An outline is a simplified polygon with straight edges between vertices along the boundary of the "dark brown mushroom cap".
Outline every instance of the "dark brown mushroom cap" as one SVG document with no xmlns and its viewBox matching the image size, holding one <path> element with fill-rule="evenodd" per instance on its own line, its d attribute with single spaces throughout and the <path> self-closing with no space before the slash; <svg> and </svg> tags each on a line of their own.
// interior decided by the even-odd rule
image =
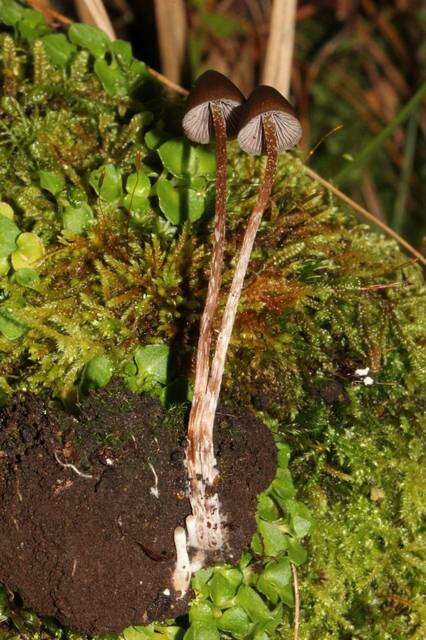
<svg viewBox="0 0 426 640">
<path fill-rule="evenodd" d="M 282 94 L 272 87 L 265 85 L 261 85 L 254 90 L 247 100 L 242 110 L 238 135 L 238 141 L 242 149 L 249 154 L 258 155 L 262 154 L 265 150 L 262 121 L 264 115 L 271 114 L 276 126 L 277 142 L 278 153 L 288 150 L 298 143 L 302 134 L 301 125 L 291 105 Z"/>
<path fill-rule="evenodd" d="M 226 122 L 228 138 L 236 134 L 238 123 L 237 110 L 245 99 L 240 90 L 225 75 L 213 70 L 208 70 L 197 79 L 187 99 L 182 125 L 186 136 L 192 141 L 203 144 L 209 143 L 214 137 L 214 130 L 210 106 L 213 102 L 220 104 Z"/>
</svg>

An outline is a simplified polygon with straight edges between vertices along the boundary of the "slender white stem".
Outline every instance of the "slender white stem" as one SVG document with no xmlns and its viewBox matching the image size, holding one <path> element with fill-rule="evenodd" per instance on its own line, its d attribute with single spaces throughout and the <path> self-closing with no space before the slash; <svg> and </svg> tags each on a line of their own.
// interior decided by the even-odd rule
<svg viewBox="0 0 426 640">
<path fill-rule="evenodd" d="M 191 521 L 190 539 L 194 548 L 216 550 L 222 548 L 224 540 L 214 532 L 221 532 L 223 528 L 219 497 L 211 494 L 210 488 L 218 474 L 214 454 L 212 430 L 207 441 L 201 427 L 203 403 L 208 381 L 210 365 L 210 353 L 213 329 L 213 320 L 218 304 L 221 282 L 225 236 L 226 195 L 226 123 L 220 104 L 212 103 L 211 110 L 215 131 L 217 162 L 215 221 L 211 268 L 206 301 L 200 324 L 200 332 L 197 350 L 194 393 L 188 426 L 187 467 L 189 483 L 189 495 L 192 511 L 195 521 Z"/>
<path fill-rule="evenodd" d="M 176 564 L 172 580 L 174 589 L 179 595 L 179 597 L 183 597 L 187 592 L 189 588 L 191 577 L 191 566 L 187 548 L 187 541 L 185 529 L 182 527 L 176 527 L 174 534 L 174 538 L 176 553 Z"/>
</svg>

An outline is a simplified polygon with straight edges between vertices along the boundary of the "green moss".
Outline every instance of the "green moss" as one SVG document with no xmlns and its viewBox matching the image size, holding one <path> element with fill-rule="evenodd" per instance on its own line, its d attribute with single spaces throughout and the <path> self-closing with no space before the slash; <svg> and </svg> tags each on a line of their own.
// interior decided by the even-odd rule
<svg viewBox="0 0 426 640">
<path fill-rule="evenodd" d="M 93 382 L 120 374 L 135 391 L 150 390 L 165 399 L 190 381 L 199 317 L 205 296 L 210 248 L 209 240 L 214 185 L 212 151 L 201 152 L 180 140 L 181 103 L 169 96 L 120 43 L 110 50 L 112 62 L 106 69 L 104 53 L 110 45 L 93 32 L 78 32 L 70 38 L 49 34 L 42 22 L 9 0 L 0 3 L 0 65 L 1 109 L 0 200 L 12 206 L 14 214 L 0 279 L 0 388 L 4 396 L 22 388 L 66 398 L 74 394 L 95 362 L 107 362 L 108 374 Z M 311 508 L 316 524 L 310 538 L 308 564 L 298 569 L 302 604 L 301 639 L 419 639 L 424 637 L 425 610 L 420 595 L 424 559 L 421 536 L 422 501 L 422 424 L 425 371 L 424 289 L 421 271 L 388 239 L 359 223 L 351 212 L 304 173 L 302 162 L 293 154 L 282 156 L 271 205 L 259 232 L 241 303 L 224 381 L 224 394 L 254 407 L 293 451 L 291 468 L 298 496 Z M 228 233 L 224 281 L 228 285 L 244 224 L 262 178 L 262 161 L 247 157 L 231 144 L 229 163 Z M 252 619 L 252 588 L 259 580 L 243 558 L 241 602 L 220 625 L 221 614 L 214 605 L 208 581 L 197 581 L 198 602 L 208 607 L 206 634 L 239 627 L 252 636 L 255 628 L 289 635 L 293 617 L 289 607 L 274 609 L 269 592 L 267 627 Z M 13 621 L 0 637 L 78 638 L 13 607 L 4 617 Z M 10 260 L 22 232 L 37 235 L 46 253 L 33 265 L 31 279 L 21 277 Z M 171 355 L 160 377 L 150 376 L 140 365 L 140 348 L 155 344 L 167 345 Z M 262 507 L 277 510 L 277 527 L 289 527 L 298 507 L 279 493 Z M 267 582 L 280 570 L 280 602 L 287 602 L 286 566 L 272 567 Z M 169 631 L 137 631 L 140 637 L 172 637 Z M 371 386 L 355 371 L 370 367 Z M 260 538 L 256 539 L 253 553 L 262 551 Z"/>
</svg>

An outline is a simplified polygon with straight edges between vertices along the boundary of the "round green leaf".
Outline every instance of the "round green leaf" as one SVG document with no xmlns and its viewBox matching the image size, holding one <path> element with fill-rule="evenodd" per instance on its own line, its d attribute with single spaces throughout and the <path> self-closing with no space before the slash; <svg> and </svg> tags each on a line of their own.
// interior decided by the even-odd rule
<svg viewBox="0 0 426 640">
<path fill-rule="evenodd" d="M 0 3 L 0 21 L 9 26 L 15 26 L 19 21 L 22 17 L 24 13 L 24 7 L 23 7 L 13 0 L 9 0 L 6 2 L 3 0 Z"/>
<path fill-rule="evenodd" d="M 216 172 L 216 158 L 215 154 L 209 147 L 205 146 L 198 146 L 194 148 L 193 147 L 195 156 L 194 161 L 195 166 L 192 173 L 198 176 L 214 176 Z"/>
<path fill-rule="evenodd" d="M 1 214 L 0 219 L 0 257 L 6 257 L 10 255 L 16 248 L 16 239 L 20 233 L 19 229 L 13 221 L 7 217 Z"/>
<path fill-rule="evenodd" d="M 8 257 L 0 257 L 0 277 L 6 276 L 10 270 L 11 266 L 10 262 Z"/>
<path fill-rule="evenodd" d="M 39 264 L 43 257 L 45 252 L 45 249 L 42 240 L 34 233 L 25 232 L 19 235 L 16 241 L 17 249 L 12 253 L 11 258 L 12 265 L 15 270 L 29 267 L 30 268 Z"/>
<path fill-rule="evenodd" d="M 39 173 L 41 187 L 46 190 L 55 195 L 64 189 L 65 185 L 65 177 L 60 172 L 52 171 L 45 171 L 41 170 Z"/>
<path fill-rule="evenodd" d="M 145 197 L 136 195 L 133 195 L 129 193 L 123 199 L 123 205 L 127 210 L 135 212 L 142 213 L 150 208 L 150 204 L 149 200 Z"/>
<path fill-rule="evenodd" d="M 124 40 L 118 39 L 110 43 L 110 48 L 123 68 L 128 68 L 131 64 L 133 59 L 132 50 L 130 43 Z"/>
<path fill-rule="evenodd" d="M 4 202 L 0 202 L 0 216 L 3 216 L 9 219 L 9 220 L 13 220 L 14 218 L 14 213 L 13 209 L 8 203 Z"/>
<path fill-rule="evenodd" d="M 273 557 L 278 555 L 287 549 L 287 540 L 288 536 L 280 529 L 278 525 L 259 519 L 258 525 L 258 529 L 262 537 L 265 555 Z"/>
<path fill-rule="evenodd" d="M 114 164 L 107 164 L 91 172 L 89 179 L 91 185 L 102 199 L 110 203 L 116 202 L 121 197 L 122 191 L 122 181 L 121 174 Z"/>
<path fill-rule="evenodd" d="M 137 173 L 133 173 L 129 175 L 126 181 L 126 190 L 128 194 L 140 196 L 148 196 L 150 192 L 151 188 L 151 184 L 149 179 L 147 175 L 140 169 Z"/>
<path fill-rule="evenodd" d="M 187 631 L 184 636 L 184 640 L 220 640 L 220 636 L 215 624 L 213 622 L 195 621 L 191 625 Z"/>
<path fill-rule="evenodd" d="M 64 210 L 63 217 L 63 228 L 67 231 L 69 231 L 77 235 L 83 234 L 90 225 L 94 218 L 91 207 L 87 203 L 83 203 L 78 207 L 68 207 Z"/>
<path fill-rule="evenodd" d="M 68 32 L 68 36 L 72 43 L 87 49 L 96 57 L 102 57 L 107 50 L 110 42 L 108 36 L 100 28 L 87 24 L 72 24 Z"/>
<path fill-rule="evenodd" d="M 149 640 L 152 636 L 147 628 L 142 626 L 133 626 L 126 629 L 122 632 L 123 640 Z"/>
<path fill-rule="evenodd" d="M 289 558 L 294 564 L 298 566 L 304 563 L 307 559 L 307 552 L 305 548 L 295 539 L 289 536 L 288 541 L 288 554 Z"/>
<path fill-rule="evenodd" d="M 190 145 L 188 141 L 182 138 L 176 138 L 164 142 L 158 149 L 158 153 L 164 167 L 176 177 L 199 176 L 214 175 L 216 168 L 216 161 L 214 153 L 208 148 L 202 147 L 195 147 Z"/>
<path fill-rule="evenodd" d="M 249 619 L 243 608 L 239 607 L 232 607 L 224 612 L 222 616 L 218 619 L 217 624 L 219 629 L 230 634 L 236 638 L 243 638 L 248 635 L 252 627 Z"/>
<path fill-rule="evenodd" d="M 18 23 L 18 29 L 23 38 L 30 41 L 41 37 L 49 31 L 44 18 L 40 12 L 30 9 L 25 9 L 22 19 Z"/>
<path fill-rule="evenodd" d="M 290 471 L 287 469 L 278 468 L 277 471 L 276 478 L 272 481 L 272 486 L 274 493 L 279 499 L 284 500 L 291 498 L 296 494 L 295 490 L 291 476 Z"/>
<path fill-rule="evenodd" d="M 159 345 L 149 345 L 137 348 L 135 352 L 134 358 L 138 368 L 164 385 L 167 382 L 169 366 L 170 348 L 166 345 L 157 344 Z"/>
<path fill-rule="evenodd" d="M 265 623 L 272 619 L 273 617 L 272 613 L 262 598 L 253 588 L 246 585 L 241 585 L 237 594 L 237 606 L 242 607 L 252 621 L 258 623 Z"/>
<path fill-rule="evenodd" d="M 274 501 L 267 495 L 265 493 L 258 495 L 258 513 L 261 518 L 268 521 L 272 521 L 277 520 L 280 516 L 278 509 Z"/>
<path fill-rule="evenodd" d="M 311 528 L 312 524 L 312 517 L 308 508 L 302 503 L 295 500 L 288 500 L 286 503 L 286 510 L 290 513 L 291 519 L 291 524 L 295 533 L 296 537 L 300 539 L 306 536 Z"/>
<path fill-rule="evenodd" d="M 36 287 L 39 282 L 39 276 L 37 272 L 32 269 L 28 268 L 22 268 L 17 270 L 14 274 L 13 279 L 20 285 L 27 288 L 32 288 Z"/>
<path fill-rule="evenodd" d="M 125 96 L 128 92 L 128 87 L 126 77 L 124 73 L 115 58 L 109 63 L 105 59 L 98 58 L 94 65 L 94 71 L 101 82 L 106 92 L 112 96 Z"/>
<path fill-rule="evenodd" d="M 63 68 L 77 49 L 67 38 L 64 34 L 53 33 L 43 37 L 42 40 L 45 46 L 47 54 L 52 63 Z"/>
<path fill-rule="evenodd" d="M 113 370 L 113 365 L 110 359 L 106 356 L 97 356 L 88 362 L 85 368 L 84 375 L 84 379 L 90 384 L 88 385 L 96 388 L 100 388 L 108 384 L 112 376 Z"/>
<path fill-rule="evenodd" d="M 152 77 L 149 73 L 146 65 L 144 62 L 134 59 L 132 62 L 128 71 L 128 80 L 130 89 L 134 90 L 145 77 Z"/>
<path fill-rule="evenodd" d="M 15 318 L 11 312 L 7 309 L 2 308 L 0 311 L 0 333 L 2 333 L 4 337 L 10 340 L 14 340 L 19 338 L 25 333 L 27 329 L 26 325 L 19 320 Z"/>
<path fill-rule="evenodd" d="M 144 141 L 148 149 L 155 150 L 159 148 L 163 143 L 167 137 L 165 133 L 161 131 L 154 129 L 150 129 L 145 135 Z"/>
<path fill-rule="evenodd" d="M 171 182 L 164 179 L 159 179 L 156 185 L 160 208 L 169 221 L 176 225 L 182 223 L 186 220 L 195 221 L 203 215 L 205 208 L 205 198 L 194 191 L 182 185 L 174 186 Z"/>
<path fill-rule="evenodd" d="M 210 596 L 213 602 L 218 607 L 223 608 L 233 605 L 232 601 L 236 593 L 236 591 L 242 580 L 242 575 L 237 569 L 223 569 L 215 572 L 209 583 L 209 588 Z"/>
<path fill-rule="evenodd" d="M 279 443 L 277 444 L 278 452 L 278 466 L 284 468 L 284 469 L 288 467 L 288 465 L 290 458 L 291 453 L 290 448 L 287 444 Z"/>
</svg>

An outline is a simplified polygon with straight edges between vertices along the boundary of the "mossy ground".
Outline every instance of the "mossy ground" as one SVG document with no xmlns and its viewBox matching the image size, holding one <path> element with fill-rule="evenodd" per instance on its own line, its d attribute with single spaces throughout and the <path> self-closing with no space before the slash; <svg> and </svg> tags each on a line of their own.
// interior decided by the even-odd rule
<svg viewBox="0 0 426 640">
<path fill-rule="evenodd" d="M 131 71 L 132 59 L 88 36 L 83 44 L 79 33 L 60 43 L 45 42 L 49 31 L 27 13 L 14 21 L 1 10 L 6 25 L 1 36 L 1 123 L 0 198 L 14 209 L 3 245 L 0 318 L 0 378 L 4 396 L 24 388 L 69 399 L 89 385 L 105 384 L 113 373 L 122 376 L 133 390 L 150 390 L 166 401 L 187 396 L 199 317 L 206 291 L 214 168 L 212 151 L 200 152 L 181 142 L 179 124 L 181 105 L 149 77 L 143 65 Z M 281 157 L 276 187 L 256 243 L 230 351 L 223 392 L 254 408 L 293 449 L 291 468 L 299 495 L 312 511 L 316 523 L 309 540 L 309 562 L 299 570 L 302 611 L 301 639 L 350 640 L 419 639 L 425 637 L 425 606 L 420 597 L 425 554 L 420 528 L 425 505 L 421 419 L 424 412 L 424 293 L 421 270 L 390 241 L 358 222 L 353 214 L 304 174 L 302 162 L 292 154 Z M 231 144 L 229 164 L 228 234 L 224 283 L 228 285 L 245 222 L 261 180 L 262 162 L 244 156 Z M 27 613 L 13 612 L 17 627 L 4 628 L 4 637 L 31 634 L 25 619 L 33 620 L 36 637 L 63 637 L 61 630 L 49 631 Z M 279 628 L 289 636 L 293 614 L 285 607 Z M 199 602 L 213 603 L 211 592 L 200 579 Z M 262 640 L 276 628 L 256 625 L 256 640 Z M 42 240 L 43 248 L 32 236 L 29 249 L 18 239 L 24 231 Z M 261 520 L 280 516 L 264 503 Z M 355 371 L 369 367 L 373 385 Z M 160 351 L 143 351 L 155 344 Z"/>
</svg>

